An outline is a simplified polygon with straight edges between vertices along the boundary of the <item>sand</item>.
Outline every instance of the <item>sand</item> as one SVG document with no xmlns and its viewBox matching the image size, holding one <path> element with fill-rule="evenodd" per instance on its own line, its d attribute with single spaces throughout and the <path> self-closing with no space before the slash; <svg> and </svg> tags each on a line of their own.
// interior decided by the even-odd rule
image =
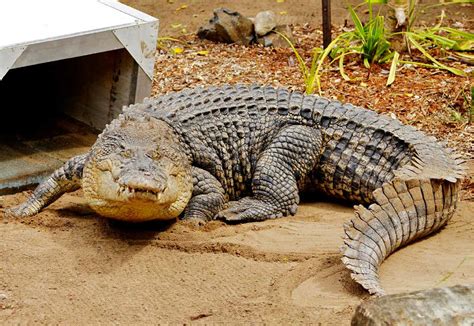
<svg viewBox="0 0 474 326">
<path fill-rule="evenodd" d="M 80 191 L 66 195 L 35 217 L 19 220 L 4 220 L 2 209 L 24 201 L 26 193 L 0 197 L 0 324 L 54 324 L 73 325 L 108 324 L 179 324 L 202 323 L 246 324 L 250 323 L 348 325 L 357 304 L 371 297 L 353 281 L 341 262 L 339 250 L 342 244 L 343 224 L 353 215 L 351 207 L 325 202 L 318 198 L 301 205 L 296 216 L 263 222 L 234 225 L 212 222 L 200 228 L 181 222 L 159 222 L 137 225 L 120 223 L 99 218 L 86 206 Z M 474 283 L 474 202 L 460 202 L 459 208 L 450 223 L 438 233 L 400 250 L 383 262 L 380 273 L 382 285 L 390 293 L 419 290 L 439 286 Z M 183 26 L 191 32 L 212 16 L 212 9 L 237 3 L 229 1 L 204 1 L 126 0 L 125 2 L 159 17 L 161 21 L 161 36 L 180 34 Z M 239 0 L 239 10 L 248 15 L 271 8 L 281 14 L 281 23 L 320 24 L 320 2 L 300 1 L 297 7 L 290 1 L 277 2 L 271 0 L 259 1 Z M 347 11 L 333 2 L 333 23 L 341 24 L 347 16 Z M 464 21 L 465 11 L 454 8 L 447 17 Z M 184 3 L 189 7 L 177 11 Z M 173 24 L 182 24 L 181 28 L 173 28 Z"/>
<path fill-rule="evenodd" d="M 182 221 L 125 224 L 100 218 L 89 209 L 78 191 L 64 196 L 37 216 L 21 220 L 4 220 L 0 227 L 0 324 L 81 324 L 115 323 L 122 324 L 167 323 L 234 323 L 263 322 L 271 324 L 304 323 L 337 325 L 348 324 L 356 306 L 370 297 L 350 277 L 340 260 L 339 248 L 342 244 L 342 223 L 352 216 L 352 207 L 326 202 L 302 203 L 296 216 L 261 222 L 233 225 L 214 221 L 200 228 Z M 474 283 L 474 241 L 473 202 L 461 202 L 455 215 L 446 228 L 393 254 L 381 267 L 381 281 L 388 294 L 448 285 Z M 24 193 L 0 198 L 0 206 L 7 207 L 26 198 Z"/>
</svg>

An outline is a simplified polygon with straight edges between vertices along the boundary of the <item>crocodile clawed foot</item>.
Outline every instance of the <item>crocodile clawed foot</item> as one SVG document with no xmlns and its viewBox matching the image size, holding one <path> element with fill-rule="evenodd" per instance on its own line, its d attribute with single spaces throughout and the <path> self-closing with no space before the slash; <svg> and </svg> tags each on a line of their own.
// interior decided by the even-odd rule
<svg viewBox="0 0 474 326">
<path fill-rule="evenodd" d="M 227 205 L 228 208 L 225 209 L 216 214 L 215 219 L 219 220 L 223 220 L 231 223 L 242 222 L 259 221 L 267 219 L 272 219 L 282 217 L 283 213 L 279 211 L 279 209 L 269 204 L 257 199 L 249 197 L 247 197 L 237 201 L 229 202 Z"/>
<path fill-rule="evenodd" d="M 200 228 L 204 226 L 207 222 L 208 221 L 200 218 L 187 218 L 181 220 L 181 223 L 192 228 Z"/>
<path fill-rule="evenodd" d="M 188 207 L 185 212 L 183 216 L 181 218 L 181 222 L 184 224 L 194 227 L 201 227 L 205 225 L 210 219 L 208 214 L 206 212 L 196 209 L 191 209 Z"/>
<path fill-rule="evenodd" d="M 31 206 L 26 203 L 22 203 L 22 204 L 9 208 L 4 211 L 5 218 L 17 218 L 28 217 L 33 215 L 37 213 L 37 210 L 31 208 Z"/>
</svg>

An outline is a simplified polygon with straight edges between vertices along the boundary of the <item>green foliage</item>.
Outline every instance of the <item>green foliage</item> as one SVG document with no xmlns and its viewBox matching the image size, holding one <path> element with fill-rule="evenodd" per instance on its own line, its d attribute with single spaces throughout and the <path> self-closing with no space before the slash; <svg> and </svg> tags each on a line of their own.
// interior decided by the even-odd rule
<svg viewBox="0 0 474 326">
<path fill-rule="evenodd" d="M 406 62 L 417 65 L 422 65 L 426 67 L 430 67 L 439 69 L 443 69 L 460 76 L 464 76 L 466 74 L 461 70 L 450 67 L 442 63 L 436 59 L 426 50 L 430 44 L 435 45 L 437 44 L 432 41 L 436 35 L 430 32 L 421 33 L 411 32 L 405 32 L 405 35 L 408 42 L 410 44 L 420 51 L 421 54 L 427 59 L 433 63 L 430 65 L 422 64 L 418 62 Z M 420 41 L 425 41 L 421 44 Z"/>
<path fill-rule="evenodd" d="M 295 47 L 285 35 L 280 34 L 288 43 L 294 52 L 303 75 L 307 93 L 312 93 L 317 89 L 321 94 L 321 76 L 323 66 L 327 61 L 329 65 L 337 61 L 341 76 L 346 80 L 351 80 L 344 70 L 344 62 L 346 57 L 356 55 L 360 57 L 365 67 L 370 70 L 371 64 L 392 62 L 386 85 L 391 85 L 395 79 L 398 64 L 410 64 L 430 68 L 446 70 L 457 75 L 464 76 L 465 72 L 442 63 L 440 58 L 435 58 L 430 52 L 434 49 L 439 49 L 438 53 L 449 52 L 450 59 L 456 59 L 473 64 L 474 60 L 472 53 L 474 49 L 474 34 L 456 29 L 441 26 L 443 15 L 441 17 L 440 23 L 434 27 L 414 29 L 413 25 L 418 13 L 414 0 L 408 0 L 408 18 L 406 30 L 398 33 L 389 33 L 385 28 L 384 17 L 378 12 L 374 15 L 373 4 L 386 5 L 388 0 L 365 0 L 369 14 L 368 21 L 364 24 L 358 15 L 355 9 L 350 6 L 348 8 L 351 19 L 354 25 L 354 30 L 341 33 L 330 43 L 326 49 L 317 48 L 313 49 L 311 60 L 308 66 Z M 416 49 L 425 58 L 426 62 L 402 60 L 399 53 L 391 49 L 390 39 L 397 34 L 402 34 L 408 46 L 408 50 L 411 56 L 411 48 Z M 472 3 L 472 0 L 454 0 L 445 2 L 434 6 L 465 3 Z"/>
<path fill-rule="evenodd" d="M 443 8 L 450 5 L 469 4 L 473 4 L 473 0 L 453 0 L 449 1 L 445 0 L 439 0 L 439 3 L 430 5 L 426 5 L 422 6 L 420 5 L 416 6 L 416 0 L 404 0 L 408 2 L 408 22 L 406 30 L 411 31 L 414 24 L 419 15 L 419 13 L 431 8 L 436 8 L 440 7 Z M 441 17 L 438 27 L 440 26 L 445 15 L 444 8 L 441 12 L 440 19 Z M 368 1 L 370 0 L 365 0 Z"/>
<path fill-rule="evenodd" d="M 394 82 L 396 73 L 397 66 L 399 62 L 399 53 L 395 51 L 394 56 L 391 65 L 391 66 L 389 74 L 386 85 L 388 86 L 392 84 Z"/>
<path fill-rule="evenodd" d="M 363 62 L 366 68 L 370 68 L 370 63 L 377 62 L 385 62 L 388 55 L 390 55 L 390 44 L 387 39 L 384 23 L 384 17 L 377 14 L 374 18 L 372 12 L 372 6 L 369 2 L 369 20 L 364 26 L 353 8 L 349 5 L 349 11 L 352 19 L 355 25 L 355 30 L 341 34 L 342 47 L 337 48 L 333 51 L 332 56 L 348 53 L 358 53 L 362 55 Z"/>
<path fill-rule="evenodd" d="M 401 32 L 408 46 L 408 50 L 411 56 L 411 47 L 416 48 L 431 64 L 410 61 L 411 64 L 439 69 L 443 69 L 457 75 L 466 75 L 463 71 L 448 66 L 442 63 L 429 54 L 428 50 L 437 48 L 443 51 L 451 51 L 451 57 L 456 58 L 463 61 L 474 62 L 474 56 L 463 53 L 459 53 L 459 51 L 474 51 L 474 34 L 452 28 L 441 26 L 445 15 L 444 9 L 441 11 L 440 20 L 436 26 L 427 28 L 414 28 L 414 24 L 418 16 L 419 12 L 429 8 L 440 7 L 455 4 L 464 4 L 473 3 L 472 0 L 463 0 L 441 1 L 437 4 L 425 6 L 415 6 L 415 0 L 408 0 L 408 23 L 405 31 Z"/>
<path fill-rule="evenodd" d="M 309 69 L 306 63 L 294 45 L 288 37 L 282 33 L 275 31 L 281 37 L 288 43 L 290 47 L 293 51 L 298 62 L 298 65 L 303 76 L 304 81 L 305 85 L 305 93 L 309 94 L 313 93 L 313 88 L 312 86 L 316 77 L 317 71 L 317 65 L 321 52 L 321 48 L 314 48 L 311 63 Z"/>
<path fill-rule="evenodd" d="M 306 89 L 306 93 L 311 94 L 317 89 L 321 94 L 321 86 L 320 79 L 324 62 L 329 58 L 330 64 L 335 61 L 339 61 L 339 68 L 341 76 L 346 80 L 350 80 L 349 76 L 344 72 L 344 60 L 346 56 L 353 55 L 359 55 L 365 66 L 369 69 L 372 63 L 384 63 L 392 60 L 392 66 L 396 67 L 398 60 L 398 53 L 390 51 L 390 42 L 388 41 L 384 23 L 384 17 L 378 14 L 374 16 L 373 13 L 372 2 L 369 2 L 369 21 L 364 25 L 356 12 L 350 5 L 349 10 L 353 22 L 355 26 L 355 30 L 342 33 L 331 42 L 325 50 L 318 48 L 313 49 L 310 66 L 308 67 L 303 59 L 289 39 L 279 33 L 288 43 L 292 49 L 298 61 L 299 66 L 304 78 Z M 394 69 L 389 79 L 390 83 L 394 81 L 396 68 Z"/>
<path fill-rule="evenodd" d="M 385 63 L 392 60 L 392 70 L 386 85 L 391 85 L 395 77 L 396 67 L 399 55 L 396 51 L 391 51 L 390 47 L 389 36 L 385 28 L 384 17 L 378 14 L 374 16 L 373 13 L 372 2 L 369 2 L 369 19 L 365 26 L 353 8 L 349 5 L 349 12 L 352 20 L 355 26 L 355 30 L 342 33 L 336 38 L 331 51 L 331 57 L 339 60 L 339 70 L 342 76 L 345 80 L 349 80 L 348 76 L 344 71 L 344 58 L 348 55 L 356 54 L 360 55 L 364 65 L 369 70 L 372 63 Z"/>
<path fill-rule="evenodd" d="M 397 63 L 409 63 L 415 65 L 432 68 L 446 70 L 457 75 L 463 76 L 466 74 L 461 70 L 445 65 L 429 53 L 429 50 L 437 48 L 443 51 L 458 51 L 452 53 L 452 57 L 469 62 L 474 62 L 474 56 L 466 53 L 457 53 L 460 51 L 474 51 L 474 34 L 451 28 L 441 26 L 444 15 L 444 11 L 442 11 L 440 22 L 435 27 L 414 29 L 413 25 L 418 14 L 418 10 L 420 6 L 415 6 L 416 0 L 408 0 L 408 23 L 405 31 L 401 32 L 408 46 L 409 54 L 412 47 L 418 50 L 429 63 L 413 61 L 399 61 L 398 57 L 393 59 L 387 85 L 390 85 L 394 80 Z M 427 8 L 442 6 L 453 4 L 472 3 L 472 0 L 453 0 L 447 2 L 443 1 L 435 5 L 427 6 Z M 379 16 L 372 18 L 372 3 L 385 4 L 388 2 L 384 1 L 365 0 L 369 7 L 369 25 L 372 20 L 377 20 Z M 387 41 L 390 48 L 390 38 L 400 33 L 394 33 L 390 35 L 385 33 L 387 40 L 380 40 L 380 42 Z M 355 30 L 359 29 L 361 24 L 355 23 Z M 351 8 L 349 8 L 352 17 L 354 16 Z M 383 60 L 373 60 L 375 61 L 383 63 Z M 397 54 L 393 53 L 393 57 Z M 363 63 L 367 66 L 366 62 Z"/>
<path fill-rule="evenodd" d="M 471 86 L 470 91 L 470 97 L 469 122 L 470 124 L 473 120 L 474 122 L 474 86 Z M 464 94 L 464 99 L 467 103 L 469 101 L 468 96 L 465 96 Z"/>
</svg>

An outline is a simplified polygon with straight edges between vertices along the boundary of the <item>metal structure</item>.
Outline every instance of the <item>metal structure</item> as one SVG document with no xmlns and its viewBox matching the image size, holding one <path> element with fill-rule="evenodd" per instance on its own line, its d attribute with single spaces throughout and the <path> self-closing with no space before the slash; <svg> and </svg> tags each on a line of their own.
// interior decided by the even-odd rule
<svg viewBox="0 0 474 326">
<path fill-rule="evenodd" d="M 84 0 L 68 1 L 58 0 L 32 1 L 5 1 L 0 4 L 0 31 L 10 31 L 0 33 L 0 142 L 0 193 L 10 192 L 25 186 L 37 183 L 69 157 L 85 151 L 95 139 L 95 130 L 100 130 L 121 111 L 122 107 L 141 100 L 150 94 L 155 62 L 154 58 L 158 29 L 157 19 L 115 1 L 105 0 Z"/>
</svg>

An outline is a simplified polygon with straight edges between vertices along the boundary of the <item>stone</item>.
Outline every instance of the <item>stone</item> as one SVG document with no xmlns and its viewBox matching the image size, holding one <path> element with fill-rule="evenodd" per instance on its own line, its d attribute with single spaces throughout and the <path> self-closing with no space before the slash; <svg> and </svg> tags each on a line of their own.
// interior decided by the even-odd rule
<svg viewBox="0 0 474 326">
<path fill-rule="evenodd" d="M 358 306 L 350 324 L 354 326 L 363 325 L 472 325 L 474 322 L 474 285 L 458 285 L 451 287 L 437 288 L 407 293 L 388 295 L 365 302 Z"/>
<path fill-rule="evenodd" d="M 277 19 L 275 13 L 271 11 L 262 11 L 257 14 L 254 19 L 255 32 L 257 36 L 263 36 L 265 35 L 274 29 L 277 25 Z"/>
<path fill-rule="evenodd" d="M 274 30 L 267 34 L 261 37 L 257 37 L 257 42 L 262 45 L 266 47 L 290 47 L 287 41 L 276 32 L 278 32 L 286 36 L 291 42 L 291 43 L 295 44 L 295 41 L 292 32 L 291 28 L 287 25 L 277 25 Z"/>
<path fill-rule="evenodd" d="M 200 27 L 198 31 L 198 36 L 202 39 L 206 39 L 217 42 L 230 43 L 235 43 L 243 45 L 249 45 L 254 39 L 254 27 L 252 21 L 239 13 L 225 8 L 220 8 L 215 10 L 214 11 L 214 16 L 207 25 Z"/>
</svg>

